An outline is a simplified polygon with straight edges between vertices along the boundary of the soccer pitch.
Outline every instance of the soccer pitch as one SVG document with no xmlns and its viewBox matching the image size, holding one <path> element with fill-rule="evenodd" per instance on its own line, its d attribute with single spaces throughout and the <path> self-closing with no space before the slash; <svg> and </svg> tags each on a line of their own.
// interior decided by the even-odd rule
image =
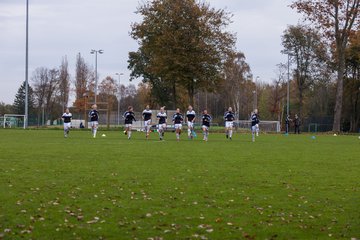
<svg viewBox="0 0 360 240">
<path fill-rule="evenodd" d="M 150 141 L 146 141 L 144 133 L 134 133 L 132 139 L 128 141 L 122 132 L 99 131 L 97 139 L 92 139 L 90 131 L 72 131 L 69 138 L 65 139 L 61 130 L 0 130 L 0 239 L 216 239 L 360 239 L 360 141 L 357 136 L 338 136 L 320 135 L 313 139 L 308 135 L 260 135 L 255 143 L 251 142 L 251 134 L 235 134 L 232 141 L 226 140 L 224 134 L 210 134 L 208 142 L 202 142 L 200 132 L 197 138 L 191 141 L 183 134 L 180 142 L 176 142 L 174 133 L 165 133 L 165 141 L 159 141 L 157 133 L 152 133 Z M 103 132 L 107 137 L 100 137 Z"/>
</svg>

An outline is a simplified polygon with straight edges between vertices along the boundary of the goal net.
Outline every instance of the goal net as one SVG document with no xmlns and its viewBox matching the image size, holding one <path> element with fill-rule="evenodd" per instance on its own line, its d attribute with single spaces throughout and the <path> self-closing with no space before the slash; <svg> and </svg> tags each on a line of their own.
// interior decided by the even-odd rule
<svg viewBox="0 0 360 240">
<path fill-rule="evenodd" d="M 4 115 L 1 120 L 2 120 L 3 129 L 4 128 L 24 128 L 25 130 L 25 115 L 13 114 L 4 114 Z"/>
<path fill-rule="evenodd" d="M 280 122 L 278 121 L 260 121 L 259 126 L 260 131 L 265 132 L 280 132 Z M 251 129 L 251 121 L 247 120 L 241 120 L 237 121 L 234 121 L 236 127 L 241 130 L 248 131 Z"/>
</svg>

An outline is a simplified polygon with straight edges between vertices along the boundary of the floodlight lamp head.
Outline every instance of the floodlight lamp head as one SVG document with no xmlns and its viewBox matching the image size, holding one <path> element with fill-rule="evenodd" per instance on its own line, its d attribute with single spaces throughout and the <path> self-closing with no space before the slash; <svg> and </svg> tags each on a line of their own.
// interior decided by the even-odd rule
<svg viewBox="0 0 360 240">
<path fill-rule="evenodd" d="M 99 50 L 97 51 L 101 54 L 103 54 L 104 50 Z"/>
<path fill-rule="evenodd" d="M 96 51 L 92 49 L 90 53 L 93 54 L 96 52 Z"/>
</svg>

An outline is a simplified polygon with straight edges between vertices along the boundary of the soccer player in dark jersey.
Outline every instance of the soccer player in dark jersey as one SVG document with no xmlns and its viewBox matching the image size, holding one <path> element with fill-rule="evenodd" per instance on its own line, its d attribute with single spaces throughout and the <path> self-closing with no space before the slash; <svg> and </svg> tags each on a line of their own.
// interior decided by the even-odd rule
<svg viewBox="0 0 360 240">
<path fill-rule="evenodd" d="M 212 121 L 212 117 L 207 113 L 207 110 L 205 110 L 203 111 L 202 120 L 202 128 L 204 137 L 203 139 L 204 141 L 208 141 L 209 130 L 211 121 Z"/>
<path fill-rule="evenodd" d="M 145 110 L 143 110 L 142 114 L 144 122 L 144 128 L 146 135 L 146 139 L 148 139 L 151 128 L 151 123 L 152 113 L 152 109 L 151 111 L 149 105 L 147 105 Z"/>
<path fill-rule="evenodd" d="M 159 111 L 157 115 L 158 123 L 158 131 L 160 139 L 161 140 L 163 140 L 164 136 L 164 134 L 166 127 L 167 115 L 164 109 L 165 109 L 165 106 L 160 108 L 160 113 Z"/>
<path fill-rule="evenodd" d="M 71 122 L 72 114 L 70 113 L 68 108 L 66 108 L 65 113 L 64 112 L 62 116 L 64 123 L 64 136 L 66 139 L 68 135 L 71 127 Z"/>
<path fill-rule="evenodd" d="M 125 128 L 126 128 L 124 132 L 127 136 L 129 140 L 131 138 L 131 134 L 132 126 L 133 121 L 136 121 L 134 111 L 133 113 L 133 108 L 134 107 L 130 106 L 128 107 L 128 111 L 125 112 L 123 116 L 125 119 Z"/>
<path fill-rule="evenodd" d="M 232 140 L 233 128 L 233 121 L 235 120 L 235 116 L 234 111 L 233 113 L 231 106 L 230 108 L 229 106 L 228 111 L 226 111 L 224 115 L 225 123 L 225 128 L 226 138 L 230 138 L 228 139 Z"/>
<path fill-rule="evenodd" d="M 254 112 L 251 113 L 251 127 L 252 137 L 252 141 L 255 142 L 255 135 L 258 136 L 259 126 L 259 121 L 258 110 L 256 109 L 255 108 Z"/>
<path fill-rule="evenodd" d="M 176 112 L 173 116 L 173 119 L 172 120 L 174 124 L 176 135 L 177 141 L 181 140 L 180 139 L 181 130 L 182 128 L 183 116 L 180 112 L 180 109 L 178 108 L 177 107 Z"/>
<path fill-rule="evenodd" d="M 89 115 L 90 119 L 90 124 L 92 131 L 93 138 L 96 138 L 97 131 L 98 125 L 99 114 L 97 110 L 97 105 L 95 104 L 93 105 L 92 106 L 92 110 L 90 111 L 88 115 Z"/>
<path fill-rule="evenodd" d="M 300 134 L 300 119 L 296 113 L 294 119 L 295 134 Z"/>
<path fill-rule="evenodd" d="M 290 122 L 293 120 L 291 120 L 289 115 L 287 115 L 285 121 L 285 134 L 288 134 L 290 129 Z"/>
<path fill-rule="evenodd" d="M 189 105 L 188 110 L 186 113 L 187 124 L 188 128 L 188 137 L 189 139 L 193 139 L 194 135 L 194 124 L 196 116 L 196 114 L 191 105 Z"/>
</svg>

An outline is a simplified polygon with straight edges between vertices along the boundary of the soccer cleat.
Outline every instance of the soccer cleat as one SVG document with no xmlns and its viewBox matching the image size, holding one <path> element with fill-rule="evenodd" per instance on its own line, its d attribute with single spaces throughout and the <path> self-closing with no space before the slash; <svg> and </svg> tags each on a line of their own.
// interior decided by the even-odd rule
<svg viewBox="0 0 360 240">
<path fill-rule="evenodd" d="M 227 140 L 229 137 L 227 133 L 226 136 Z"/>
</svg>

